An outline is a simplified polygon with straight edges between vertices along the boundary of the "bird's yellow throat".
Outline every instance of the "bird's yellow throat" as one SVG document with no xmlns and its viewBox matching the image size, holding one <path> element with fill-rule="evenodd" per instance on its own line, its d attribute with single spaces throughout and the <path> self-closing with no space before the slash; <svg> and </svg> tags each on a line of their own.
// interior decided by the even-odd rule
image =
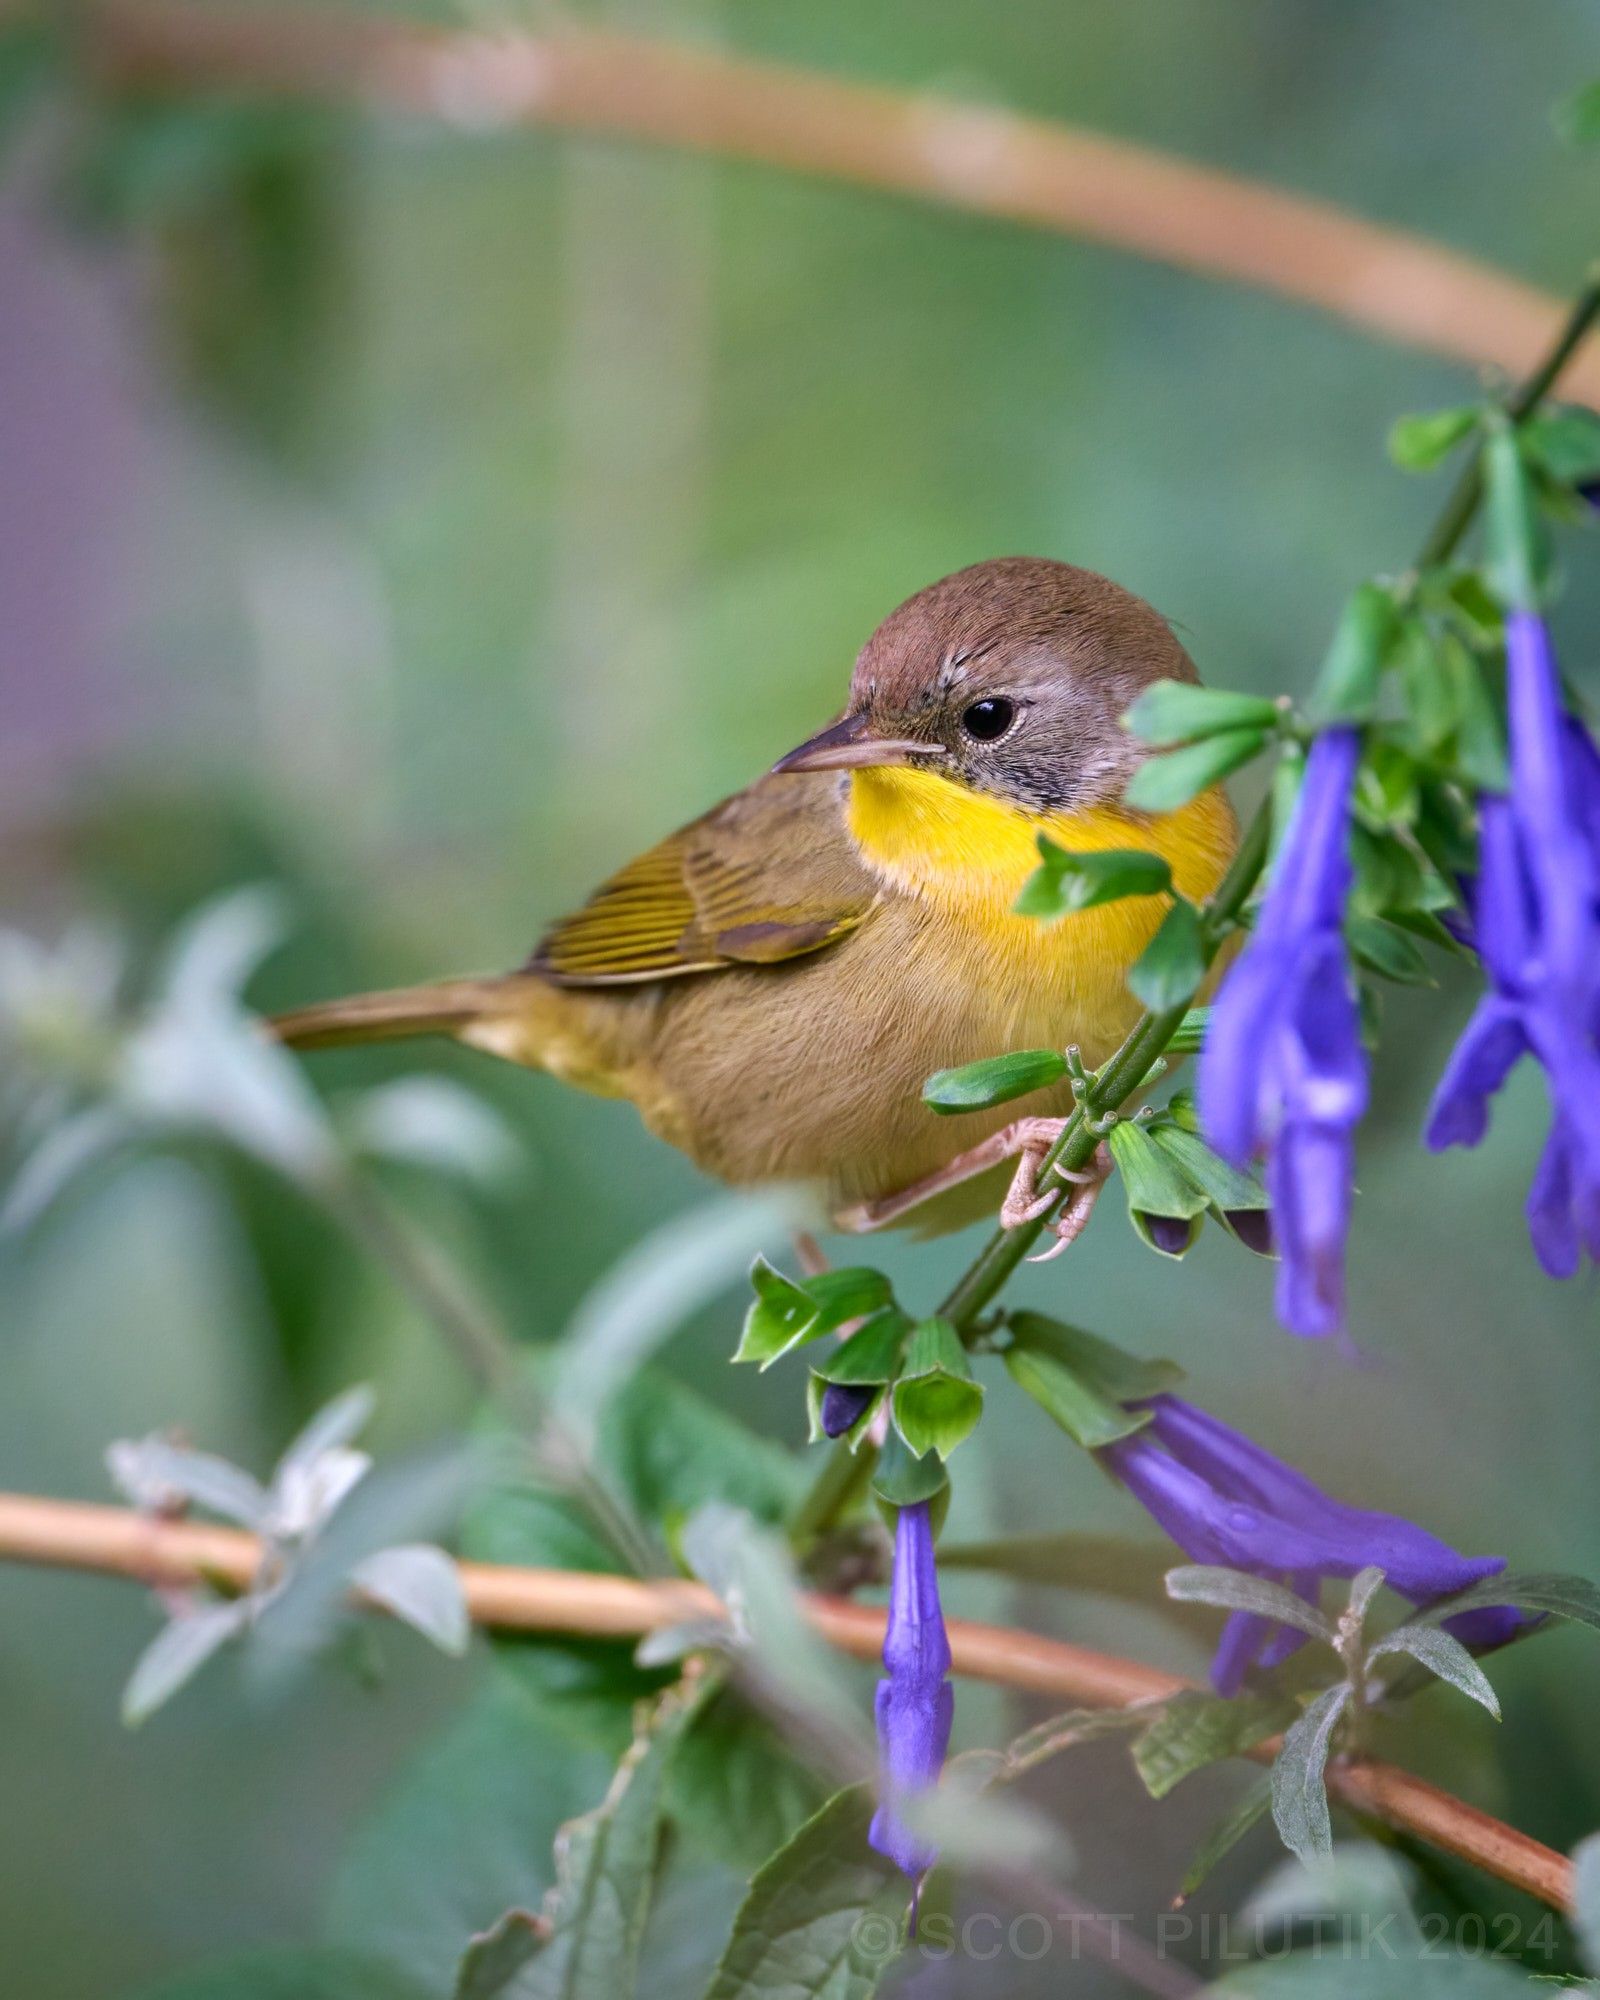
<svg viewBox="0 0 1600 2000">
<path fill-rule="evenodd" d="M 1148 816 L 1099 807 L 1075 814 L 1034 815 L 926 770 L 888 766 L 853 773 L 848 824 L 865 860 L 898 887 L 932 902 L 1009 912 L 1027 877 L 1039 863 L 1037 837 L 1042 831 L 1067 850 L 1144 849 L 1168 860 L 1177 889 L 1195 901 L 1215 888 L 1232 854 L 1236 830 L 1232 811 L 1220 790 L 1209 791 L 1172 814 Z"/>
</svg>

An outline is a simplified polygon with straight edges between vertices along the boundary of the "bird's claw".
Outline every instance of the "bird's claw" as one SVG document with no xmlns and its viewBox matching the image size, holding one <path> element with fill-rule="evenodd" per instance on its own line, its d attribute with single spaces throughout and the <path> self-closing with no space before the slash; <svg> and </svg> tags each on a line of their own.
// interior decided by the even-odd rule
<svg viewBox="0 0 1600 2000">
<path fill-rule="evenodd" d="M 1078 1170 L 1055 1167 L 1051 1172 L 1073 1185 L 1071 1195 L 1048 1227 L 1056 1240 L 1046 1250 L 1026 1261 L 1040 1263 L 1053 1260 L 1072 1244 L 1086 1226 L 1100 1192 L 1113 1168 L 1108 1149 L 1102 1142 L 1088 1168 Z M 1031 1223 L 1046 1215 L 1059 1198 L 1059 1190 L 1039 1191 L 1038 1181 L 1043 1162 L 1056 1135 L 1031 1142 L 1024 1150 L 1000 1214 L 1001 1225 L 1008 1229 Z"/>
</svg>

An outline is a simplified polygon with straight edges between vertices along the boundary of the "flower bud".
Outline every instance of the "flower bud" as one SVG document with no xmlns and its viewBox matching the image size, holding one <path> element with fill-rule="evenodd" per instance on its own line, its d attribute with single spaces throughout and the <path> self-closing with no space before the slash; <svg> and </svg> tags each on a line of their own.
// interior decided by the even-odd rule
<svg viewBox="0 0 1600 2000">
<path fill-rule="evenodd" d="M 878 1393 L 877 1385 L 837 1384 L 829 1383 L 823 1393 L 820 1411 L 821 1427 L 828 1438 L 838 1438 L 854 1427 Z"/>
</svg>

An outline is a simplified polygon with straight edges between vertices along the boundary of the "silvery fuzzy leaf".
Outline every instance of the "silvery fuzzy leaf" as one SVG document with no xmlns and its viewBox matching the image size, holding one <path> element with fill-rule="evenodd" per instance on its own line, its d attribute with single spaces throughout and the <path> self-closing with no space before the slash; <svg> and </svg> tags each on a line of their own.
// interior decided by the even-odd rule
<svg viewBox="0 0 1600 2000">
<path fill-rule="evenodd" d="M 155 1433 L 141 1440 L 119 1440 L 106 1449 L 106 1463 L 113 1483 L 137 1506 L 150 1511 L 165 1511 L 180 1502 L 195 1503 L 249 1528 L 260 1530 L 268 1520 L 269 1502 L 267 1492 L 250 1473 L 215 1455 L 190 1449 Z"/>
<path fill-rule="evenodd" d="M 313 1415 L 291 1441 L 279 1459 L 277 1473 L 312 1465 L 326 1450 L 351 1444 L 370 1420 L 376 1405 L 376 1394 L 371 1384 L 357 1383 L 340 1392 Z"/>
<path fill-rule="evenodd" d="M 125 971 L 125 955 L 119 942 L 102 928 L 82 924 L 67 930 L 52 947 L 16 930 L 0 930 L 0 1016 L 22 1024 L 32 1019 L 55 1020 L 65 1015 L 77 1020 L 106 1020 L 112 1012 Z"/>
<path fill-rule="evenodd" d="M 695 1510 L 684 1526 L 679 1540 L 683 1559 L 693 1575 L 726 1602 L 737 1593 L 751 1537 L 758 1531 L 750 1512 L 721 1501 L 710 1501 Z"/>
<path fill-rule="evenodd" d="M 1271 1772 L 1273 1820 L 1285 1845 L 1303 1863 L 1327 1856 L 1332 1850 L 1331 1822 L 1324 1774 L 1333 1732 L 1351 1697 L 1350 1685 L 1342 1683 L 1318 1694 L 1286 1732 Z"/>
<path fill-rule="evenodd" d="M 1451 1634 L 1436 1626 L 1415 1623 L 1399 1626 L 1373 1645 L 1368 1654 L 1369 1666 L 1383 1656 L 1400 1652 L 1420 1661 L 1427 1669 L 1485 1707 L 1498 1721 L 1502 1712 L 1491 1682 L 1466 1647 Z"/>
<path fill-rule="evenodd" d="M 331 1445 L 313 1458 L 302 1457 L 282 1464 L 274 1477 L 269 1500 L 270 1512 L 266 1530 L 276 1538 L 293 1541 L 304 1540 L 316 1534 L 372 1466 L 370 1454 L 349 1448 Z"/>
<path fill-rule="evenodd" d="M 585 1442 L 592 1439 L 598 1417 L 614 1393 L 687 1318 L 745 1272 L 755 1251 L 816 1220 L 814 1196 L 792 1186 L 720 1196 L 679 1216 L 647 1235 L 617 1262 L 579 1304 L 557 1350 L 552 1400 L 559 1416 Z"/>
<path fill-rule="evenodd" d="M 287 903 L 278 890 L 259 884 L 235 890 L 198 907 L 177 930 L 167 950 L 161 983 L 162 1004 L 183 1012 L 224 1002 L 237 1004 L 250 975 L 281 941 L 287 929 Z"/>
<path fill-rule="evenodd" d="M 31 1227 L 85 1169 L 135 1137 L 137 1130 L 118 1107 L 102 1104 L 74 1114 L 49 1129 L 23 1160 L 0 1206 L 0 1236 L 19 1233 Z"/>
<path fill-rule="evenodd" d="M 1165 1579 L 1168 1596 L 1178 1601 L 1202 1602 L 1263 1617 L 1332 1643 L 1333 1627 L 1320 1611 L 1283 1585 L 1223 1566 L 1183 1565 L 1168 1571 Z"/>
<path fill-rule="evenodd" d="M 122 1719 L 129 1728 L 138 1726 L 187 1682 L 221 1646 L 243 1629 L 252 1612 L 248 1599 L 231 1602 L 208 1603 L 170 1619 L 141 1655 L 124 1689 L 121 1706 Z"/>
<path fill-rule="evenodd" d="M 166 1010 L 154 1016 L 129 1040 L 122 1055 L 121 1092 L 132 1109 L 160 1125 L 211 1133 L 254 1155 L 294 1180 L 315 1183 L 329 1178 L 337 1166 L 337 1150 L 320 1104 L 290 1055 L 270 1041 L 248 1015 L 211 1007 Z"/>
<path fill-rule="evenodd" d="M 1379 1566 L 1371 1565 L 1359 1571 L 1350 1584 L 1345 1614 L 1357 1623 L 1363 1620 L 1372 1600 L 1385 1581 L 1385 1573 Z"/>
<path fill-rule="evenodd" d="M 707 1616 L 662 1626 L 644 1635 L 634 1649 L 634 1662 L 642 1668 L 654 1668 L 673 1664 L 698 1651 L 725 1649 L 731 1636 L 728 1622 Z"/>
<path fill-rule="evenodd" d="M 466 1652 L 470 1639 L 471 1623 L 457 1566 L 442 1549 L 425 1543 L 384 1548 L 363 1560 L 351 1571 L 351 1583 L 447 1653 L 458 1657 Z"/>
<path fill-rule="evenodd" d="M 345 1120 L 346 1141 L 359 1152 L 447 1172 L 486 1184 L 509 1176 L 522 1165 L 523 1154 L 507 1123 L 481 1097 L 444 1078 L 417 1076 L 361 1092 Z"/>
</svg>

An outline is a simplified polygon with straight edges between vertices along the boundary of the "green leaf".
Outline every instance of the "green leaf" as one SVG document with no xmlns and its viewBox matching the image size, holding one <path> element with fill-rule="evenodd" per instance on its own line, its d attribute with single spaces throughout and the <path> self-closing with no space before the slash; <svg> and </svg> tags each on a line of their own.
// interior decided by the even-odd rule
<svg viewBox="0 0 1600 2000">
<path fill-rule="evenodd" d="M 912 1452 L 920 1456 L 932 1451 L 945 1460 L 971 1433 L 982 1416 L 984 1389 L 973 1380 L 965 1351 L 952 1325 L 935 1317 L 919 1324 L 912 1334 L 892 1397 L 893 1422 Z"/>
<path fill-rule="evenodd" d="M 1421 620 L 1407 620 L 1396 646 L 1395 663 L 1406 709 L 1408 741 L 1423 755 L 1438 750 L 1454 734 L 1460 719 L 1456 677 L 1447 667 L 1439 641 Z"/>
<path fill-rule="evenodd" d="M 1482 413 L 1479 405 L 1467 404 L 1401 417 L 1392 425 L 1387 442 L 1390 457 L 1397 466 L 1409 471 L 1427 471 L 1438 465 L 1476 426 Z"/>
<path fill-rule="evenodd" d="M 1345 938 L 1352 955 L 1363 967 L 1392 982 L 1430 987 L 1436 983 L 1422 954 L 1403 930 L 1381 919 L 1365 916 L 1352 916 L 1346 921 Z"/>
<path fill-rule="evenodd" d="M 1113 1401 L 1142 1400 L 1175 1388 L 1184 1380 L 1184 1369 L 1169 1359 L 1144 1360 L 1080 1328 L 1033 1311 L 1021 1310 L 1008 1313 L 1005 1321 L 1013 1340 L 1053 1354 L 1105 1397 Z"/>
<path fill-rule="evenodd" d="M 1350 1686 L 1342 1683 L 1319 1694 L 1288 1729 L 1271 1773 L 1273 1819 L 1284 1844 L 1304 1863 L 1332 1853 L 1331 1825 L 1324 1773 L 1334 1730 L 1350 1698 Z"/>
<path fill-rule="evenodd" d="M 432 2000 L 437 1990 L 384 1960 L 334 1947 L 258 1949 L 215 1961 L 138 1991 L 137 2000 Z"/>
<path fill-rule="evenodd" d="M 1181 1565 L 1166 1573 L 1167 1594 L 1178 1601 L 1207 1603 L 1236 1613 L 1241 1611 L 1287 1625 L 1311 1637 L 1332 1643 L 1335 1628 L 1318 1609 L 1281 1584 L 1224 1566 Z"/>
<path fill-rule="evenodd" d="M 574 1737 L 557 1707 L 536 1700 L 507 1674 L 488 1680 L 408 1765 L 362 1822 L 335 1875 L 327 1918 L 329 1934 L 340 1944 L 394 1960 L 433 1994 L 450 1991 L 465 1940 L 489 1930 L 511 1906 L 537 1903 L 554 1879 L 552 1849 L 559 1826 L 603 1792 L 613 1761 Z"/>
<path fill-rule="evenodd" d="M 883 1307 L 890 1298 L 889 1280 L 880 1273 L 869 1268 L 849 1268 L 825 1272 L 796 1284 L 758 1256 L 750 1274 L 755 1297 L 748 1309 L 735 1361 L 757 1361 L 764 1368 L 800 1346 L 851 1320 Z"/>
<path fill-rule="evenodd" d="M 1435 1626 L 1422 1623 L 1408 1623 L 1396 1628 L 1371 1647 L 1368 1654 L 1369 1665 L 1383 1656 L 1401 1652 L 1421 1662 L 1428 1670 L 1483 1706 L 1498 1720 L 1501 1713 L 1497 1696 L 1488 1678 L 1466 1647 L 1450 1634 Z"/>
<path fill-rule="evenodd" d="M 1225 731 L 1202 741 L 1152 757 L 1135 773 L 1124 793 L 1125 804 L 1138 810 L 1157 812 L 1174 811 L 1260 754 L 1270 738 L 1264 730 L 1247 728 Z"/>
<path fill-rule="evenodd" d="M 1559 101 L 1552 110 L 1552 121 L 1559 137 L 1570 146 L 1584 146 L 1600 142 L 1600 78 Z"/>
<path fill-rule="evenodd" d="M 1227 731 L 1243 729 L 1272 729 L 1278 720 L 1278 705 L 1270 699 L 1168 679 L 1153 682 L 1122 717 L 1123 728 L 1146 743 L 1161 747 L 1177 746 Z"/>
<path fill-rule="evenodd" d="M 698 1706 L 679 1745 L 667 1776 L 670 1817 L 701 1847 L 744 1877 L 758 1858 L 768 1856 L 785 1844 L 824 1802 L 817 1774 L 800 1762 L 775 1729 L 736 1689 L 724 1687 Z"/>
<path fill-rule="evenodd" d="M 552 1926 L 550 1939 L 519 1984 L 519 2000 L 616 2000 L 635 1991 L 639 1952 L 659 1862 L 668 1768 L 700 1698 L 668 1694 L 646 1721 L 619 1765 L 605 1798 L 596 1809 L 566 1824 L 556 1838 L 556 1885 L 546 1910 Z"/>
<path fill-rule="evenodd" d="M 1080 1708 L 1055 1715 L 1023 1732 L 1006 1745 L 999 1766 L 989 1783 L 1011 1783 L 1053 1757 L 1079 1745 L 1145 1726 L 1146 1714 L 1142 1708 L 1111 1708 L 1092 1709 Z"/>
<path fill-rule="evenodd" d="M 833 1350 L 813 1365 L 813 1373 L 824 1382 L 845 1385 L 876 1385 L 890 1383 L 900 1370 L 900 1357 L 911 1323 L 898 1307 L 889 1306 L 870 1316 L 867 1321 Z"/>
<path fill-rule="evenodd" d="M 1160 856 L 1145 849 L 1098 849 L 1068 852 L 1042 832 L 1037 839 L 1042 864 L 1029 876 L 1013 907 L 1017 914 L 1049 921 L 1118 900 L 1163 893 L 1171 887 L 1170 865 Z"/>
<path fill-rule="evenodd" d="M 1091 1369 L 1079 1367 L 1070 1329 L 1059 1328 L 1033 1314 L 1016 1314 L 1007 1322 L 1013 1338 L 1002 1354 L 1004 1363 L 1013 1380 L 1079 1445 L 1091 1450 L 1131 1434 L 1149 1422 L 1149 1412 L 1127 1410 Z"/>
<path fill-rule="evenodd" d="M 1208 967 L 1198 912 L 1186 899 L 1176 897 L 1152 940 L 1127 974 L 1128 987 L 1150 1012 L 1162 1012 L 1185 1003 L 1201 984 Z"/>
<path fill-rule="evenodd" d="M 514 1907 L 503 1914 L 493 1926 L 473 1937 L 458 1967 L 452 2000 L 501 2000 L 509 1993 L 525 1965 L 541 1950 L 549 1935 L 544 1919 L 524 1909 Z"/>
<path fill-rule="evenodd" d="M 1372 715 L 1385 659 L 1396 633 L 1397 617 L 1393 596 L 1376 584 L 1365 583 L 1351 593 L 1307 704 L 1311 719 L 1320 726 L 1365 721 Z"/>
<path fill-rule="evenodd" d="M 989 1108 L 1054 1084 L 1068 1073 L 1064 1055 L 1049 1049 L 1019 1051 L 936 1072 L 923 1084 L 923 1103 L 936 1112 L 947 1115 Z"/>
<path fill-rule="evenodd" d="M 1488 580 L 1496 596 L 1508 610 L 1538 611 L 1541 599 L 1540 579 L 1546 566 L 1546 543 L 1533 491 L 1514 431 L 1503 425 L 1490 434 L 1484 448 L 1485 500 L 1485 536 Z"/>
<path fill-rule="evenodd" d="M 1220 1215 L 1243 1210 L 1266 1210 L 1270 1205 L 1263 1184 L 1256 1175 L 1241 1171 L 1222 1158 L 1199 1135 L 1181 1123 L 1162 1120 L 1149 1127 L 1150 1140 L 1170 1157 L 1180 1172 L 1201 1192 L 1209 1206 Z"/>
<path fill-rule="evenodd" d="M 1193 1772 L 1229 1757 L 1243 1754 L 1290 1724 L 1297 1712 L 1294 1703 L 1284 1698 L 1244 1695 L 1228 1700 L 1202 1689 L 1184 1690 L 1165 1701 L 1132 1746 L 1133 1762 L 1151 1798 L 1162 1798 Z"/>
<path fill-rule="evenodd" d="M 890 1506 L 901 1507 L 932 1499 L 946 1488 L 948 1478 L 939 1456 L 932 1449 L 920 1456 L 912 1452 L 897 1429 L 891 1428 L 880 1453 L 871 1483 L 873 1493 Z"/>
<path fill-rule="evenodd" d="M 1581 406 L 1547 405 L 1523 422 L 1520 431 L 1524 455 L 1557 481 L 1569 487 L 1600 479 L 1600 414 Z"/>
<path fill-rule="evenodd" d="M 898 1951 L 907 1890 L 903 1879 L 885 1869 L 865 1843 L 875 1803 L 869 1786 L 855 1786 L 839 1793 L 756 1873 L 704 2000 L 869 2000 Z"/>
<path fill-rule="evenodd" d="M 1356 917 L 1380 916 L 1396 910 L 1425 906 L 1428 898 L 1423 867 L 1408 845 L 1389 831 L 1377 832 L 1357 822 L 1351 826 L 1350 849 L 1356 877 L 1350 899 L 1350 910 Z"/>
<path fill-rule="evenodd" d="M 1252 1777 L 1235 1802 L 1213 1825 L 1197 1847 L 1180 1884 L 1176 1900 L 1181 1903 L 1193 1897 L 1223 1860 L 1269 1811 L 1271 1802 L 1271 1783 L 1269 1773 L 1259 1772 Z"/>
<path fill-rule="evenodd" d="M 1476 788 L 1503 792 L 1509 784 L 1509 766 L 1503 709 L 1486 684 L 1482 667 L 1463 642 L 1449 634 L 1442 643 L 1442 655 L 1455 682 L 1459 717 L 1455 753 L 1462 775 Z"/>
<path fill-rule="evenodd" d="M 722 1501 L 772 1525 L 781 1522 L 805 1486 L 805 1471 L 790 1452 L 717 1409 L 685 1384 L 647 1367 L 634 1374 L 603 1407 L 596 1436 L 594 1471 L 644 1521 L 668 1523 L 685 1519 L 710 1501 Z M 662 1673 L 638 1667 L 629 1640 L 505 1634 L 495 1640 L 496 1657 L 538 1694 L 558 1704 L 564 1725 L 617 1755 L 629 1742 L 632 1705 L 663 1686 Z M 621 1559 L 597 1533 L 577 1501 L 541 1485 L 508 1483 L 497 1487 L 469 1512 L 463 1527 L 463 1554 L 515 1565 L 618 1572 Z M 490 1910 L 473 1927 L 480 1928 L 499 1911 Z M 520 1899 L 513 1888 L 499 1907 Z"/>
<path fill-rule="evenodd" d="M 1476 1608 L 1511 1605 L 1526 1611 L 1543 1613 L 1600 1628 L 1600 1587 L 1582 1577 L 1561 1573 L 1505 1573 L 1487 1578 L 1467 1590 L 1419 1611 L 1411 1623 L 1438 1624 L 1460 1612 Z"/>
<path fill-rule="evenodd" d="M 1198 1054 L 1203 1047 L 1210 1018 L 1209 1006 L 1188 1009 L 1168 1045 L 1168 1052 L 1175 1056 Z"/>
</svg>

